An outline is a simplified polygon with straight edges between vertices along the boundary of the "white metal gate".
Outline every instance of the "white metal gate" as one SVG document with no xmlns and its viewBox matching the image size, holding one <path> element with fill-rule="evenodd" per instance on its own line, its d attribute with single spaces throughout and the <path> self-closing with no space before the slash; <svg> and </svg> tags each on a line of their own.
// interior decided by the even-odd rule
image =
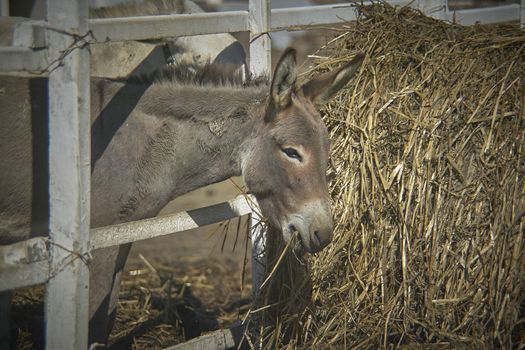
<svg viewBox="0 0 525 350">
<path fill-rule="evenodd" d="M 209 218 L 204 222 L 195 222 L 190 213 L 181 213 L 169 216 L 95 229 L 89 228 L 90 192 L 90 161 L 89 56 L 87 45 L 92 42 L 156 39 L 214 33 L 250 32 L 250 71 L 255 74 L 270 73 L 270 32 L 313 25 L 338 23 L 355 20 L 357 15 L 352 4 L 341 4 L 271 10 L 270 0 L 249 0 L 249 10 L 228 12 L 98 19 L 88 19 L 88 0 L 47 0 L 47 22 L 34 21 L 21 24 L 16 30 L 14 46 L 0 48 L 0 72 L 15 71 L 47 72 L 49 76 L 49 120 L 50 142 L 49 150 L 50 188 L 50 236 L 46 238 L 35 238 L 0 248 L 0 291 L 43 283 L 47 283 L 46 302 L 46 348 L 51 349 L 87 349 L 89 277 L 86 261 L 91 250 L 177 232 L 245 215 L 251 215 L 250 198 L 242 197 L 208 208 L 200 209 L 200 216 Z M 437 18 L 465 24 L 517 21 L 524 27 L 525 3 L 480 9 L 449 11 L 446 0 L 395 0 L 388 3 L 402 6 L 410 4 Z M 0 1 L 0 15 L 9 15 L 8 1 Z"/>
</svg>

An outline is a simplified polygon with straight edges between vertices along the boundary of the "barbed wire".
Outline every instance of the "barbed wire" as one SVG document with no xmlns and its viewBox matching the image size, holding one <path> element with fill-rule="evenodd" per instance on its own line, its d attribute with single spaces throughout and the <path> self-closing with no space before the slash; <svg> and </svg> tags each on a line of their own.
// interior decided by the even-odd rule
<svg viewBox="0 0 525 350">
<path fill-rule="evenodd" d="M 88 267 L 92 258 L 91 252 L 89 251 L 82 253 L 75 251 L 57 243 L 52 241 L 48 237 L 47 242 L 48 260 L 50 263 L 50 268 L 46 283 L 55 277 L 74 262 L 78 259 Z M 65 251 L 69 254 L 62 258 L 59 263 L 54 262 L 52 257 L 51 250 L 51 245 Z"/>
<path fill-rule="evenodd" d="M 63 50 L 59 51 L 59 56 L 55 59 L 48 63 L 48 64 L 45 68 L 38 70 L 29 70 L 29 72 L 33 74 L 40 75 L 47 73 L 50 73 L 63 66 L 66 58 L 68 56 L 73 52 L 78 49 L 84 49 L 96 40 L 91 30 L 89 30 L 84 34 L 79 34 L 66 31 L 61 29 L 48 26 L 46 29 L 65 35 L 69 36 L 73 38 L 73 42 L 67 47 Z M 49 46 L 44 49 L 49 51 Z"/>
</svg>

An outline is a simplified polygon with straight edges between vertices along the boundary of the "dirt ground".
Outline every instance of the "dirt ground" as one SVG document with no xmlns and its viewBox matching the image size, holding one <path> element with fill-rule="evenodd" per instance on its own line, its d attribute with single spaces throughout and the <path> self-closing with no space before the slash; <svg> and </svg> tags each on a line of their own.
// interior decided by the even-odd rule
<svg viewBox="0 0 525 350">
<path fill-rule="evenodd" d="M 224 223 L 134 243 L 127 262 L 121 288 L 116 322 L 109 343 L 111 349 L 162 349 L 195 337 L 205 332 L 227 327 L 241 320 L 248 309 L 251 301 L 251 279 L 250 246 L 247 234 L 247 219 L 243 218 Z M 43 286 L 16 290 L 12 309 L 14 349 L 43 349 L 44 329 Z M 239 177 L 203 188 L 180 197 L 169 203 L 161 212 L 159 216 L 223 202 L 240 194 L 243 183 Z"/>
<path fill-rule="evenodd" d="M 250 305 L 251 297 L 251 280 L 250 245 L 248 239 L 246 221 L 237 219 L 229 222 L 158 238 L 141 241 L 134 244 L 129 257 L 122 286 L 117 322 L 110 341 L 113 349 L 163 348 L 197 336 L 204 332 L 227 327 L 241 320 Z M 194 209 L 200 207 L 218 203 L 234 198 L 241 193 L 242 180 L 238 178 L 203 188 L 178 198 L 167 205 L 159 215 Z"/>
</svg>

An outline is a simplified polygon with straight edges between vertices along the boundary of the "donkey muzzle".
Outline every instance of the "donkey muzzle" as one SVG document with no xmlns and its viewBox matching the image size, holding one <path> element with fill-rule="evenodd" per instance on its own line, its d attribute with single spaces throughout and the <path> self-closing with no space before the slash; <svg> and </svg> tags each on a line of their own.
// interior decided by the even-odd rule
<svg viewBox="0 0 525 350">
<path fill-rule="evenodd" d="M 298 212 L 288 216 L 286 222 L 283 226 L 284 237 L 287 242 L 292 238 L 295 232 L 297 232 L 301 241 L 302 245 L 307 252 L 312 253 L 316 253 L 328 245 L 332 241 L 333 233 L 333 222 L 329 205 L 325 202 L 317 201 L 305 204 Z"/>
</svg>

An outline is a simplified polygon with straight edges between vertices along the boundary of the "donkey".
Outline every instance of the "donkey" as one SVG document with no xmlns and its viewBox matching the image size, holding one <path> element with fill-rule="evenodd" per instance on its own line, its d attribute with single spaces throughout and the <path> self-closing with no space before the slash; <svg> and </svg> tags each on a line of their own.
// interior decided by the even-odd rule
<svg viewBox="0 0 525 350">
<path fill-rule="evenodd" d="M 306 251 L 316 253 L 332 240 L 332 221 L 326 173 L 330 144 L 327 130 L 315 105 L 327 101 L 352 78 L 363 60 L 362 53 L 340 68 L 321 75 L 301 85 L 297 83 L 295 50 L 287 49 L 277 64 L 271 82 L 259 77 L 243 83 L 241 74 L 221 64 L 173 68 L 151 78 L 118 81 L 93 79 L 91 84 L 92 144 L 91 227 L 97 227 L 155 216 L 173 198 L 200 187 L 221 181 L 233 176 L 243 176 L 248 189 L 258 200 L 262 213 L 274 227 L 280 228 L 286 242 L 296 233 Z M 0 130 L 0 154 L 3 170 L 0 179 L 0 245 L 47 233 L 48 224 L 47 161 L 46 81 L 42 78 L 0 77 L 0 114 L 3 126 Z M 120 275 L 131 245 L 94 251 L 90 265 L 90 343 L 106 341 L 114 319 Z"/>
</svg>

